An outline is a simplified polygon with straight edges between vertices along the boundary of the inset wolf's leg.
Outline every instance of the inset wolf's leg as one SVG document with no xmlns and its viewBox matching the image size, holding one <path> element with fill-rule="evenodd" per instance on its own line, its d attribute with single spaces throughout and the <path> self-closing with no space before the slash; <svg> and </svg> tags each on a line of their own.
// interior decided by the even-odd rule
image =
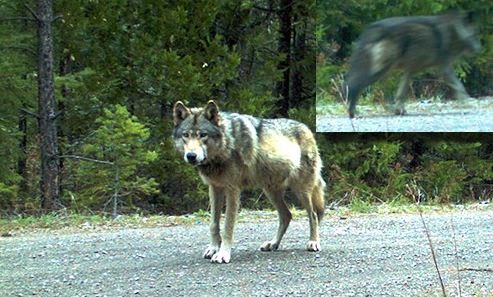
<svg viewBox="0 0 493 297">
<path fill-rule="evenodd" d="M 444 79 L 448 85 L 452 88 L 454 93 L 454 97 L 459 100 L 461 100 L 466 99 L 470 97 L 463 85 L 455 73 L 452 66 L 448 65 L 449 66 L 444 67 L 442 71 L 442 74 Z"/>
<path fill-rule="evenodd" d="M 396 93 L 394 101 L 395 101 L 395 105 L 394 112 L 397 115 L 402 115 L 406 114 L 405 105 L 404 103 L 410 86 L 409 85 L 411 76 L 409 72 L 405 72 L 402 77 L 399 84 L 398 89 Z"/>
</svg>

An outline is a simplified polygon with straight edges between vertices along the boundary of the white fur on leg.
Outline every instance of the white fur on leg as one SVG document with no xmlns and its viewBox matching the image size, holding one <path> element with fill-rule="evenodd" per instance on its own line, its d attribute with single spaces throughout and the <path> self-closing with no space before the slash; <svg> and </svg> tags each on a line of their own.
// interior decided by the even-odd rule
<svg viewBox="0 0 493 297">
<path fill-rule="evenodd" d="M 209 245 L 208 247 L 203 254 L 203 257 L 207 259 L 211 259 L 218 251 L 219 250 L 219 246 L 213 245 Z"/>
<path fill-rule="evenodd" d="M 212 256 L 211 261 L 213 263 L 224 263 L 226 264 L 230 262 L 231 256 L 231 249 L 224 248 L 220 248 L 219 251 Z"/>
<path fill-rule="evenodd" d="M 309 241 L 307 245 L 307 250 L 310 251 L 321 251 L 321 246 L 319 241 Z"/>
</svg>

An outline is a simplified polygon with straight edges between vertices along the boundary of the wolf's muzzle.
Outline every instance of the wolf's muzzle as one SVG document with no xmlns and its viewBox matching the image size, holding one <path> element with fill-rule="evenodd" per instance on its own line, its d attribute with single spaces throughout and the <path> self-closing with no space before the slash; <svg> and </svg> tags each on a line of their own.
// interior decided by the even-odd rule
<svg viewBox="0 0 493 297">
<path fill-rule="evenodd" d="M 193 152 L 190 152 L 186 154 L 186 159 L 189 163 L 194 164 L 197 162 L 197 154 Z"/>
</svg>

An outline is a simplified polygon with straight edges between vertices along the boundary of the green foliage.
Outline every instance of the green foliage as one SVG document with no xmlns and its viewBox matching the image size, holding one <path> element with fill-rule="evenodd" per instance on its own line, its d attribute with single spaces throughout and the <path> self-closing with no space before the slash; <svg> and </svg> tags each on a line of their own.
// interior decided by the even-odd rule
<svg viewBox="0 0 493 297">
<path fill-rule="evenodd" d="M 430 199 L 440 203 L 459 202 L 463 201 L 462 195 L 463 197 L 465 183 L 466 171 L 456 160 L 437 161 L 427 160 L 424 164 L 423 169 L 417 176 L 417 182 L 424 191 L 427 199 Z"/>
<path fill-rule="evenodd" d="M 491 139 L 482 139 L 484 142 L 474 141 L 475 137 L 470 142 L 453 139 L 436 141 L 433 136 L 418 136 L 413 134 L 388 137 L 357 135 L 352 137 L 344 136 L 334 137 L 334 133 L 318 137 L 321 144 L 323 161 L 327 167 L 326 172 L 329 178 L 329 199 L 338 203 L 346 203 L 352 206 L 359 207 L 368 203 L 381 202 L 392 203 L 406 201 L 413 203 L 418 201 L 432 203 L 462 203 L 473 200 L 488 200 L 492 198 L 490 182 L 493 178 Z"/>
<path fill-rule="evenodd" d="M 81 149 L 82 155 L 91 157 L 96 160 L 102 160 L 111 164 L 102 164 L 89 161 L 82 161 L 74 172 L 80 182 L 76 189 L 80 196 L 75 198 L 79 207 L 85 207 L 100 206 L 109 200 L 114 195 L 124 198 L 127 206 L 134 207 L 134 201 L 146 196 L 157 192 L 157 183 L 154 178 L 142 177 L 139 173 L 143 167 L 157 159 L 157 152 L 148 150 L 145 146 L 145 142 L 149 137 L 149 129 L 139 122 L 135 116 L 131 116 L 125 107 L 117 104 L 113 109 L 103 109 L 103 115 L 96 120 L 97 128 Z"/>
<path fill-rule="evenodd" d="M 402 168 L 400 155 L 402 152 L 402 145 L 399 141 L 389 142 L 385 140 L 375 140 L 364 143 L 354 142 L 345 142 L 331 143 L 324 147 L 323 153 L 325 164 L 331 168 L 329 185 L 331 196 L 338 200 L 343 196 L 346 203 L 354 199 L 375 202 L 389 201 L 394 195 L 403 194 L 410 177 Z"/>
</svg>

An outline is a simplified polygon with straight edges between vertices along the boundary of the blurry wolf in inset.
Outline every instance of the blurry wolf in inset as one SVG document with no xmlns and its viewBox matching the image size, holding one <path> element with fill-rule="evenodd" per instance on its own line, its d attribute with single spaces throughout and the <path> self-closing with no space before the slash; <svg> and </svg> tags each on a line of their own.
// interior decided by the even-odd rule
<svg viewBox="0 0 493 297">
<path fill-rule="evenodd" d="M 361 35 L 350 61 L 350 69 L 346 76 L 347 98 L 349 102 L 349 116 L 353 119 L 358 96 L 366 87 L 380 79 L 392 69 L 402 70 L 403 74 L 394 99 L 395 103 L 395 114 L 401 115 L 405 113 L 404 102 L 412 75 L 429 67 L 437 67 L 442 77 L 452 89 L 456 98 L 461 99 L 469 97 L 463 85 L 453 71 L 453 62 L 466 52 L 478 52 L 481 46 L 472 23 L 472 14 L 465 16 L 458 12 L 451 12 L 446 14 L 435 16 L 394 17 L 381 20 L 369 25 Z"/>
<path fill-rule="evenodd" d="M 277 250 L 292 217 L 284 199 L 285 192 L 289 187 L 307 210 L 310 224 L 310 239 L 307 246 L 308 251 L 320 251 L 319 225 L 324 212 L 324 190 L 325 184 L 321 176 L 322 164 L 314 136 L 308 127 L 296 121 L 287 119 L 262 119 L 235 113 L 220 112 L 218 107 L 214 101 L 209 101 L 204 108 L 188 108 L 180 100 L 174 104 L 174 124 L 173 137 L 177 150 L 182 153 L 185 161 L 195 166 L 204 182 L 209 185 L 209 192 L 211 208 L 211 222 L 210 227 L 211 243 L 202 256 L 216 263 L 230 263 L 234 227 L 239 206 L 241 189 L 250 188 L 260 188 L 272 202 L 279 214 L 279 227 L 276 235 L 272 240 L 264 242 L 260 248 L 263 252 Z M 220 216 L 225 203 L 226 207 L 224 231 L 220 236 Z"/>
</svg>

